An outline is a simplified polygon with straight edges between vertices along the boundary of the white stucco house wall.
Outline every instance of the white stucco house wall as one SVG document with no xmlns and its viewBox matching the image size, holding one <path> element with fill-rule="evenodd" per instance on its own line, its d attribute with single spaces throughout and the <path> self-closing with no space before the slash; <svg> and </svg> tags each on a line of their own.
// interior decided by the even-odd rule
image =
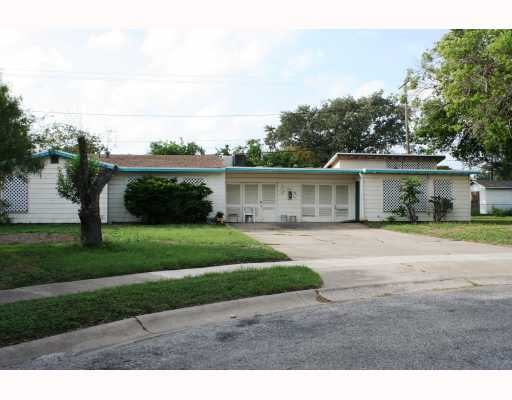
<svg viewBox="0 0 512 400">
<path fill-rule="evenodd" d="M 479 199 L 479 208 L 480 214 L 490 214 L 493 208 L 508 210 L 512 209 L 512 181 L 479 180 L 471 182 L 471 192 L 478 193 Z"/>
<path fill-rule="evenodd" d="M 149 174 L 195 183 L 204 182 L 213 192 L 210 196 L 213 206 L 213 212 L 222 211 L 228 222 L 316 222 L 381 221 L 388 217 L 399 205 L 400 183 L 408 176 L 418 176 L 422 181 L 422 197 L 418 209 L 419 220 L 432 221 L 432 211 L 428 200 L 433 194 L 453 198 L 454 208 L 448 215 L 448 220 L 465 221 L 470 219 L 470 171 L 444 170 L 436 167 L 445 157 L 409 155 L 336 153 L 323 168 L 238 167 L 231 165 L 231 157 L 224 160 L 214 155 L 194 156 L 114 155 L 99 158 L 103 168 L 112 168 L 117 164 L 118 170 L 102 192 L 100 205 L 102 221 L 106 223 L 136 222 L 136 218 L 124 208 L 124 191 L 130 181 Z M 0 195 L 11 204 L 9 214 L 14 223 L 78 223 L 77 206 L 58 196 L 56 189 L 58 170 L 74 155 L 59 151 L 34 154 L 44 159 L 44 168 L 40 173 L 31 175 L 22 180 L 16 179 L 9 180 Z"/>
</svg>

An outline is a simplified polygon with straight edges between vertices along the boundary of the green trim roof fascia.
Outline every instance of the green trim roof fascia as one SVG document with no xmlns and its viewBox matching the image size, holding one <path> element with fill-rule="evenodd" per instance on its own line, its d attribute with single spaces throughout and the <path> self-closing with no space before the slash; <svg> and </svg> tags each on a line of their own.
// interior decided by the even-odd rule
<svg viewBox="0 0 512 400">
<path fill-rule="evenodd" d="M 479 174 L 479 171 L 463 170 L 451 170 L 429 169 L 362 169 L 361 172 L 363 174 L 394 174 L 417 175 L 464 175 Z"/>
<path fill-rule="evenodd" d="M 345 169 L 303 168 L 291 168 L 269 167 L 225 167 L 226 172 L 242 173 L 246 172 L 255 173 L 294 173 L 317 174 L 358 174 L 362 171 L 359 169 L 355 169 L 351 170 Z"/>
</svg>

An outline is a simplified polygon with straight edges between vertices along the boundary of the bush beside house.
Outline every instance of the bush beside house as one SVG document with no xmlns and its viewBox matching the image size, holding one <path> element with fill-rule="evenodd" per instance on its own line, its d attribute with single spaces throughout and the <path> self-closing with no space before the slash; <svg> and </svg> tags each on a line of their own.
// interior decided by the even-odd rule
<svg viewBox="0 0 512 400">
<path fill-rule="evenodd" d="M 128 184 L 125 193 L 124 199 L 126 208 L 130 213 L 139 218 L 145 223 L 151 224 L 170 223 L 204 223 L 212 209 L 212 202 L 205 198 L 213 192 L 205 184 L 195 185 L 183 182 L 177 183 L 176 179 L 169 179 L 151 176 L 146 176 Z"/>
</svg>

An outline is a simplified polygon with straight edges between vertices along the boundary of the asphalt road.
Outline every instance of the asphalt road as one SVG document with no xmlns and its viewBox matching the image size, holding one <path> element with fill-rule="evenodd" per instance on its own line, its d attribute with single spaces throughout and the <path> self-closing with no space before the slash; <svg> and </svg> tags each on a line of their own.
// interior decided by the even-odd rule
<svg viewBox="0 0 512 400">
<path fill-rule="evenodd" d="M 59 354 L 44 357 L 22 365 L 21 368 L 140 369 L 508 369 L 512 368 L 512 286 L 489 286 L 455 291 L 431 292 L 412 295 L 390 296 L 344 303 L 329 304 L 242 320 L 232 320 L 222 324 L 197 327 L 136 342 L 71 356 Z"/>
</svg>

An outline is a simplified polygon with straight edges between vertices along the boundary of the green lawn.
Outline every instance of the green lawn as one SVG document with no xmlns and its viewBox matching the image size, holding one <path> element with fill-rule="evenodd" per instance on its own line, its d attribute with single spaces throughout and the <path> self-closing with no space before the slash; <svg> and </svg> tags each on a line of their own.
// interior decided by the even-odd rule
<svg viewBox="0 0 512 400">
<path fill-rule="evenodd" d="M 0 346 L 4 346 L 104 323 L 119 320 L 138 315 L 221 301 L 321 287 L 322 283 L 320 276 L 309 268 L 302 266 L 294 267 L 275 267 L 259 270 L 251 269 L 222 273 L 214 273 L 174 280 L 167 280 L 102 289 L 90 292 L 42 299 L 23 301 L 0 305 Z"/>
<path fill-rule="evenodd" d="M 248 237 L 240 231 L 227 227 L 211 225 L 169 225 L 155 226 L 133 225 L 108 225 L 103 228 L 105 242 L 102 247 L 95 249 L 83 249 L 76 242 L 16 244 L 0 244 L 0 290 L 36 284 L 67 281 L 102 277 L 166 269 L 177 269 L 236 263 L 281 260 L 287 259 L 286 255 Z M 0 235 L 22 233 L 56 233 L 77 235 L 79 227 L 75 225 L 0 225 Z"/>
<path fill-rule="evenodd" d="M 426 235 L 456 240 L 461 240 L 477 242 L 500 245 L 512 245 L 512 217 L 477 216 L 479 217 L 472 217 L 472 221 L 467 223 L 448 222 L 436 223 L 420 223 L 415 225 L 403 223 L 375 223 L 369 225 L 373 227 L 378 227 L 394 231 Z"/>
</svg>

